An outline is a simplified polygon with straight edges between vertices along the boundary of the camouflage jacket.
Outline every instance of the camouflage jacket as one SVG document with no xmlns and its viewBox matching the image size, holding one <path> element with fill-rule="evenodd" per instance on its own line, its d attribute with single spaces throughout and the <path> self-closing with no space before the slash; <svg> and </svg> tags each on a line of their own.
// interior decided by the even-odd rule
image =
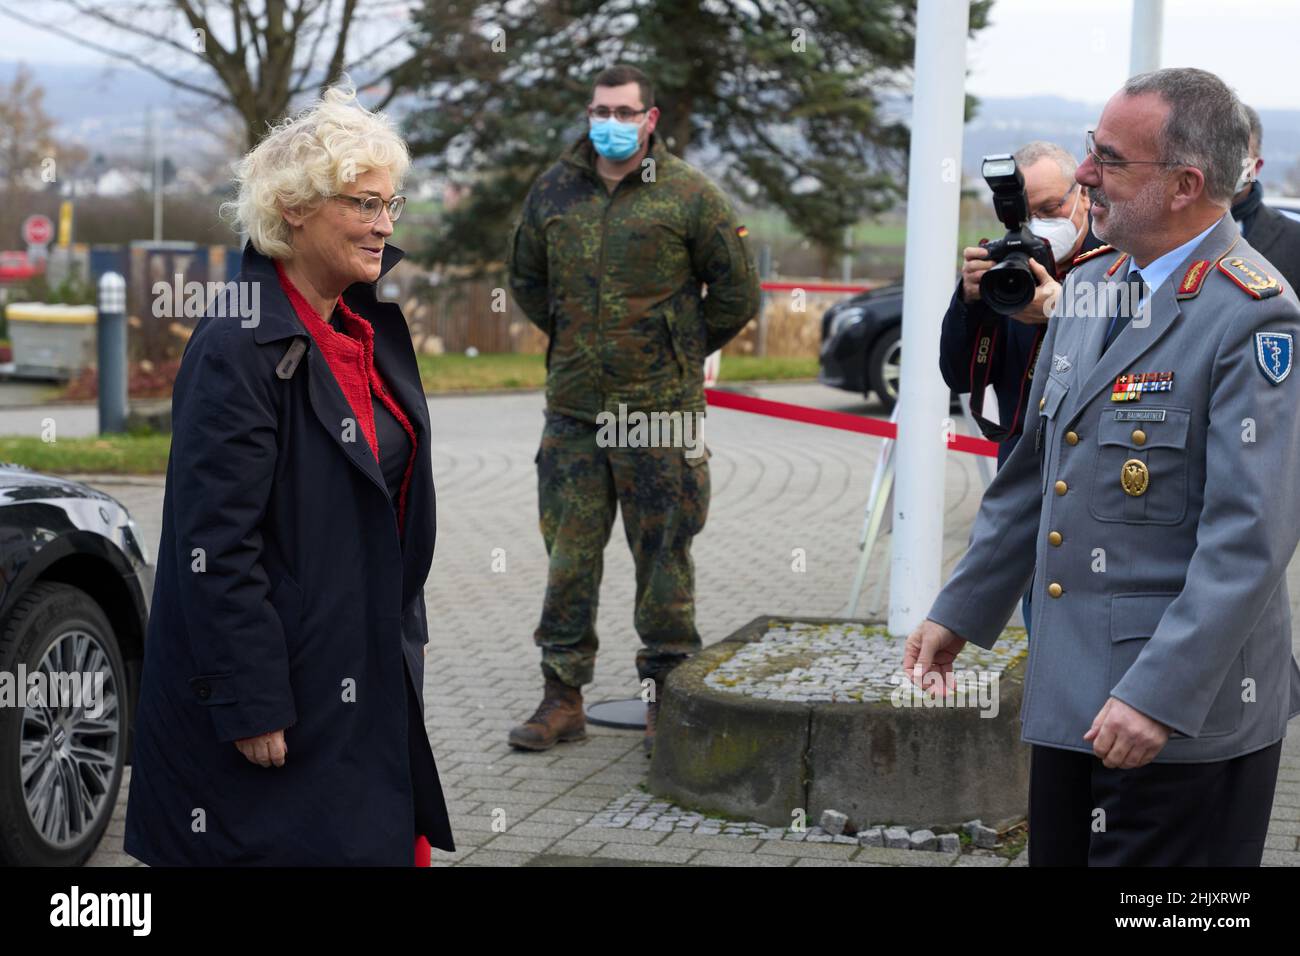
<svg viewBox="0 0 1300 956">
<path fill-rule="evenodd" d="M 726 197 L 710 179 L 670 153 L 654 133 L 647 159 L 609 193 L 596 170 L 594 150 L 586 134 L 532 185 L 510 239 L 507 258 L 511 290 L 527 318 L 547 334 L 547 408 L 591 422 L 601 410 L 617 413 L 620 402 L 631 411 L 704 411 L 703 359 L 734 337 L 759 310 L 759 281 L 747 244 Z"/>
</svg>

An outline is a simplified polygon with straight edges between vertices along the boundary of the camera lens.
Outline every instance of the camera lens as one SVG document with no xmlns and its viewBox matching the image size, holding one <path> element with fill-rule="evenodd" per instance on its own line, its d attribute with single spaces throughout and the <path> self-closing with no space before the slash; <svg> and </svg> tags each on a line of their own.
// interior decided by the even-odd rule
<svg viewBox="0 0 1300 956">
<path fill-rule="evenodd" d="M 990 309 L 1000 314 L 1009 315 L 1020 312 L 1033 301 L 1036 290 L 1036 284 L 1033 274 L 1027 265 L 1028 257 L 1022 253 L 1011 253 L 1003 260 L 985 272 L 980 282 L 980 296 Z"/>
</svg>

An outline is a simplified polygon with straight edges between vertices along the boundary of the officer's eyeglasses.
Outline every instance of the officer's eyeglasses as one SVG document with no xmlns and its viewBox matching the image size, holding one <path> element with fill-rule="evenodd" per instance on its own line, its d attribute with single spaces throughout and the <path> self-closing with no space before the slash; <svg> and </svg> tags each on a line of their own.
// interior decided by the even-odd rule
<svg viewBox="0 0 1300 956">
<path fill-rule="evenodd" d="M 330 198 L 353 205 L 357 210 L 363 223 L 372 223 L 377 220 L 382 209 L 387 208 L 390 221 L 394 222 L 399 219 L 407 199 L 401 196 L 396 196 L 386 202 L 378 196 L 360 197 L 345 195 L 338 195 Z"/>
<path fill-rule="evenodd" d="M 1103 174 L 1106 167 L 1121 167 L 1131 165 L 1152 165 L 1169 166 L 1190 165 L 1179 161 L 1149 161 L 1102 159 L 1097 150 L 1094 137 L 1094 130 L 1087 130 L 1085 140 L 1085 155 L 1092 160 L 1099 170 L 1099 174 Z"/>
<path fill-rule="evenodd" d="M 631 122 L 638 116 L 647 112 L 649 108 L 634 109 L 627 107 L 610 108 L 605 106 L 589 107 L 587 109 L 587 117 L 603 121 L 614 117 L 617 121 L 626 123 Z"/>
</svg>

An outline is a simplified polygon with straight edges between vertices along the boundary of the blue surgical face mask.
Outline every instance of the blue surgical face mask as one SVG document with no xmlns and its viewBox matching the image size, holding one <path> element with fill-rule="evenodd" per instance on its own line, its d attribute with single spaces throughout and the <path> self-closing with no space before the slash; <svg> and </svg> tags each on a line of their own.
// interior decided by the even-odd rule
<svg viewBox="0 0 1300 956">
<path fill-rule="evenodd" d="M 616 161 L 628 159 L 637 151 L 639 143 L 639 124 L 623 123 L 611 118 L 606 120 L 591 120 L 589 135 L 595 149 L 603 157 Z"/>
</svg>

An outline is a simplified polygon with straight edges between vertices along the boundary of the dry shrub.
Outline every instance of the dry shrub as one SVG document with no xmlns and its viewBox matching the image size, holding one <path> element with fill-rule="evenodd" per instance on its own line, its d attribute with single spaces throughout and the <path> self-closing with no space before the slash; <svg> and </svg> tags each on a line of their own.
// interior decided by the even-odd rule
<svg viewBox="0 0 1300 956">
<path fill-rule="evenodd" d="M 767 318 L 766 354 L 770 356 L 793 357 L 816 357 L 819 353 L 821 341 L 821 318 L 829 307 L 847 297 L 850 293 L 807 293 L 802 303 L 803 311 L 795 310 L 795 296 L 790 290 L 764 293 L 764 313 Z M 759 338 L 758 320 L 754 319 L 724 350 L 724 355 L 757 355 Z M 798 281 L 784 278 L 783 282 Z"/>
</svg>

